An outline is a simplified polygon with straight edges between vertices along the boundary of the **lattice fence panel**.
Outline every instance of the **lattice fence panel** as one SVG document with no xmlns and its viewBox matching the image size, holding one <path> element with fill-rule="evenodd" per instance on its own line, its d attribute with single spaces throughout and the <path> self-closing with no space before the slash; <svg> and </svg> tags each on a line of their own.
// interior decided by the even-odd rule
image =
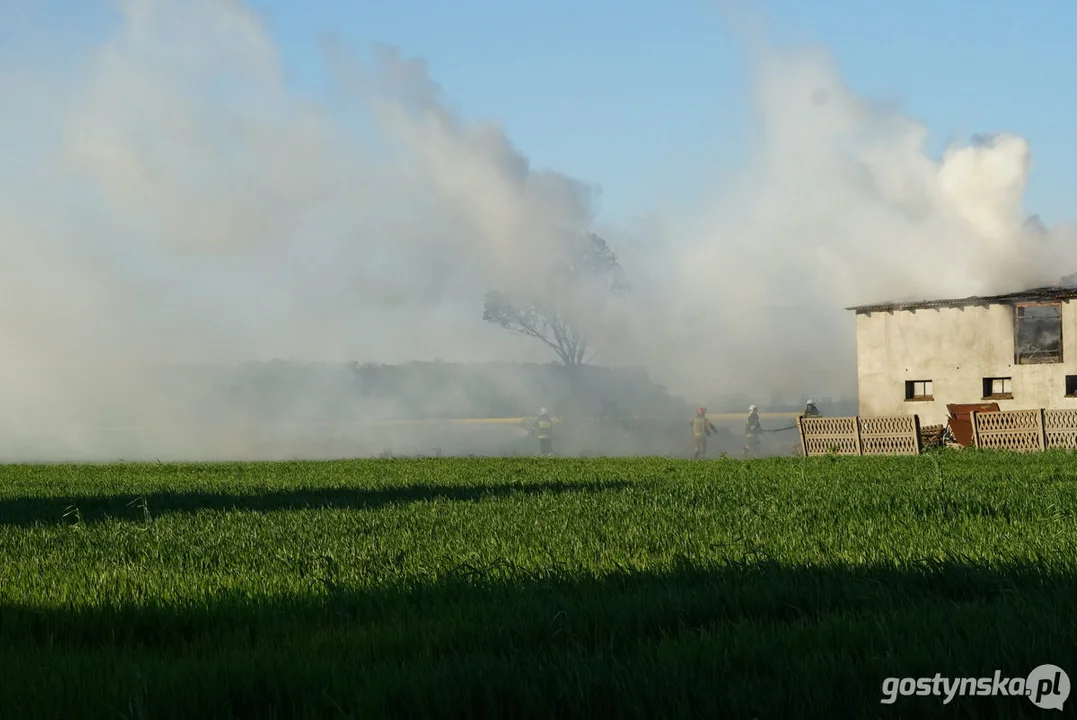
<svg viewBox="0 0 1077 720">
<path fill-rule="evenodd" d="M 866 417 L 860 416 L 858 420 L 860 424 L 860 431 L 862 435 L 868 434 L 872 435 L 903 434 L 911 432 L 916 428 L 914 416 L 900 416 Z"/>
<path fill-rule="evenodd" d="M 842 418 L 799 418 L 798 423 L 806 456 L 826 455 L 832 453 L 844 455 L 861 455 L 857 418 L 855 416 Z"/>
<path fill-rule="evenodd" d="M 919 454 L 921 446 L 917 416 L 891 416 L 887 417 L 858 417 L 862 454 L 867 455 L 914 455 Z"/>
<path fill-rule="evenodd" d="M 978 437 L 978 446 L 987 449 L 998 449 L 1025 452 L 1037 452 L 1041 450 L 1040 443 L 1041 434 L 1037 431 L 1010 431 L 984 434 Z"/>
<path fill-rule="evenodd" d="M 973 413 L 975 444 L 980 447 L 988 449 L 1002 449 L 1023 452 L 1039 451 L 1044 449 L 1043 415 L 1041 409 L 992 412 L 986 413 Z"/>
<path fill-rule="evenodd" d="M 1048 449 L 1077 449 L 1077 410 L 1071 409 L 1046 409 L 1044 413 L 1045 444 Z"/>
<path fill-rule="evenodd" d="M 1045 444 L 1048 449 L 1062 449 L 1077 450 L 1077 429 L 1072 430 L 1051 430 L 1045 432 Z"/>
<path fill-rule="evenodd" d="M 1040 410 L 1020 410 L 1002 411 L 976 414 L 978 432 L 996 432 L 1037 430 L 1040 426 Z"/>
<path fill-rule="evenodd" d="M 801 418 L 800 422 L 802 427 L 811 435 L 857 435 L 857 417 L 851 417 L 831 417 Z"/>
<path fill-rule="evenodd" d="M 931 426 L 920 428 L 918 416 L 854 417 L 840 418 L 799 418 L 798 423 L 804 454 L 812 456 L 834 453 L 843 455 L 918 454 L 925 447 L 946 438 L 946 426 Z M 1029 452 L 1041 451 L 1050 448 L 1077 449 L 1077 409 L 1034 409 L 996 412 L 972 413 L 973 444 L 982 448 Z"/>
</svg>

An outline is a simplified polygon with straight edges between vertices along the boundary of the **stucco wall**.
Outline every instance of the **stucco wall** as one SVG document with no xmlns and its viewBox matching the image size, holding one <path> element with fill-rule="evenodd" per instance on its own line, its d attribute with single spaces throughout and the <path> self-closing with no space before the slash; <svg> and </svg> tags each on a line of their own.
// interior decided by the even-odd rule
<svg viewBox="0 0 1077 720">
<path fill-rule="evenodd" d="M 1077 398 L 1065 396 L 1065 375 L 1077 375 L 1077 303 L 1062 300 L 1062 337 L 1064 362 L 1014 365 L 1014 309 L 1009 305 L 877 312 L 856 315 L 858 370 L 859 414 L 867 416 L 920 414 L 921 425 L 944 423 L 948 415 L 946 403 L 982 403 L 984 377 L 1012 377 L 1012 400 L 994 400 L 1002 410 L 1048 407 L 1077 408 Z M 932 380 L 933 401 L 905 400 L 905 381 Z"/>
</svg>

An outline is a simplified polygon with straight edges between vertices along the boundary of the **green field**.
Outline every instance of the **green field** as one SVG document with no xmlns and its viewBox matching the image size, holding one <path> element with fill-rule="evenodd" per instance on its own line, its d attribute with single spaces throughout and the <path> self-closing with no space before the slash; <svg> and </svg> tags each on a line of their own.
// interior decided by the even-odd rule
<svg viewBox="0 0 1077 720">
<path fill-rule="evenodd" d="M 748 462 L 651 459 L 408 459 L 269 464 L 56 466 L 0 466 L 0 718 L 378 717 L 382 716 L 835 718 L 850 717 L 1060 717 L 1015 697 L 899 698 L 894 705 L 879 704 L 886 677 L 1025 675 L 1043 662 L 1059 665 L 1077 682 L 1077 465 L 1068 453 L 1009 455 L 971 450 L 902 458 L 774 458 Z"/>
</svg>

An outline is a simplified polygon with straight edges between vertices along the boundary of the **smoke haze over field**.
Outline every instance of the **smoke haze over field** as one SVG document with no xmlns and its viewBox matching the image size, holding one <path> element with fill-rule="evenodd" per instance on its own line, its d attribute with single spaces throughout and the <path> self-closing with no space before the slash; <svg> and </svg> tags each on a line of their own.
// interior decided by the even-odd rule
<svg viewBox="0 0 1077 720">
<path fill-rule="evenodd" d="M 350 107 L 316 103 L 289 88 L 280 56 L 259 18 L 236 0 L 125 0 L 121 26 L 81 62 L 57 69 L 46 46 L 0 69 L 0 93 L 8 100 L 0 129 L 17 146 L 0 171 L 0 285 L 3 289 L 0 432 L 51 453 L 91 453 L 93 426 L 113 420 L 143 427 L 150 443 L 185 435 L 208 414 L 226 418 L 232 410 L 142 369 L 163 362 L 231 363 L 272 358 L 396 362 L 437 357 L 460 361 L 553 359 L 538 342 L 511 335 L 482 321 L 483 294 L 492 287 L 534 291 L 559 254 L 557 228 L 588 229 L 594 222 L 595 178 L 577 179 L 533 168 L 497 124 L 468 124 L 454 115 L 422 62 L 383 47 L 369 64 L 347 48 L 329 47 L 326 63 Z M 838 394 L 855 392 L 854 320 L 841 307 L 859 302 L 1008 291 L 1052 282 L 1076 267 L 1072 230 L 1027 231 L 1022 200 L 1031 154 L 1021 137 L 1002 135 L 975 146 L 955 147 L 939 162 L 925 154 L 926 129 L 849 92 L 829 56 L 821 50 L 759 48 L 754 90 L 759 130 L 749 163 L 696 212 L 643 227 L 607 227 L 603 232 L 621 259 L 634 294 L 588 318 L 605 364 L 643 365 L 655 379 L 694 401 L 727 392 Z M 295 400 L 297 415 L 316 409 L 325 396 Z"/>
</svg>

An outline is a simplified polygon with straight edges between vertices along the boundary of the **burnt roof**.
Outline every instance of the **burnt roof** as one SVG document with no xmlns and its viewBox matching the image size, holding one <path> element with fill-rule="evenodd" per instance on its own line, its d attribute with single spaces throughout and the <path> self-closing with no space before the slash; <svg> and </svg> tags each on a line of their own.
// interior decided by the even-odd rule
<svg viewBox="0 0 1077 720">
<path fill-rule="evenodd" d="M 1046 286 L 1048 287 L 1035 288 L 1007 294 L 988 296 L 973 296 L 961 298 L 903 302 L 880 303 L 855 306 L 844 308 L 858 313 L 883 312 L 939 308 L 955 308 L 973 306 L 983 306 L 995 304 L 1008 304 L 1028 302 L 1041 302 L 1077 298 L 1077 286 Z"/>
</svg>

